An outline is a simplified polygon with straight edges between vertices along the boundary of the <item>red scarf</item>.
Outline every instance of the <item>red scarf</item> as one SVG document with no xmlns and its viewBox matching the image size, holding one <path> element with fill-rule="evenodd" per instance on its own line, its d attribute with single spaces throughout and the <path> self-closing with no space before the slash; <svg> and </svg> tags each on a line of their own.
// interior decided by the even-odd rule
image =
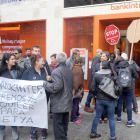
<svg viewBox="0 0 140 140">
<path fill-rule="evenodd" d="M 51 61 L 51 65 L 53 68 L 54 69 L 59 65 L 57 64 L 54 65 Z"/>
</svg>

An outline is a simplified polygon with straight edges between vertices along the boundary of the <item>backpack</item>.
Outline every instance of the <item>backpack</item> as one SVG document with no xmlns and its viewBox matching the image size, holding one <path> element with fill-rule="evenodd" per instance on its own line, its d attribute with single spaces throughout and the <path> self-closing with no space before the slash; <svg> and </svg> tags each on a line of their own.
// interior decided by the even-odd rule
<svg viewBox="0 0 140 140">
<path fill-rule="evenodd" d="M 115 85 L 113 80 L 107 77 L 104 77 L 100 83 L 99 84 L 99 90 L 103 93 L 109 97 L 113 99 L 118 99 L 118 96 L 114 93 L 116 93 L 115 90 Z"/>
<path fill-rule="evenodd" d="M 120 68 L 119 70 L 118 77 L 121 84 L 123 88 L 128 87 L 132 86 L 131 85 L 131 75 L 130 71 L 128 67 L 124 68 Z"/>
</svg>

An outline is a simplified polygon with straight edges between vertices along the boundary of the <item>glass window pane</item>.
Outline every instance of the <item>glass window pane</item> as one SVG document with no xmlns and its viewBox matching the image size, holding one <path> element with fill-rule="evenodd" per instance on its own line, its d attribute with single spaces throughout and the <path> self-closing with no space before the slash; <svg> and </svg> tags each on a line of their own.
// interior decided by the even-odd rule
<svg viewBox="0 0 140 140">
<path fill-rule="evenodd" d="M 83 18 L 81 19 L 67 19 L 66 22 L 66 52 L 69 56 L 70 54 L 70 50 L 73 48 L 84 48 L 88 49 L 89 53 L 93 54 L 92 53 L 93 45 L 93 18 Z"/>
<path fill-rule="evenodd" d="M 8 52 L 9 53 L 13 53 L 14 48 L 18 48 L 22 49 L 24 55 L 25 51 L 25 48 L 31 48 L 36 45 L 40 47 L 41 49 L 41 53 L 44 58 L 46 57 L 46 21 L 38 21 L 36 22 L 31 22 L 21 23 L 7 24 L 3 24 L 5 25 L 0 24 L 0 51 L 1 49 L 4 53 Z"/>
</svg>

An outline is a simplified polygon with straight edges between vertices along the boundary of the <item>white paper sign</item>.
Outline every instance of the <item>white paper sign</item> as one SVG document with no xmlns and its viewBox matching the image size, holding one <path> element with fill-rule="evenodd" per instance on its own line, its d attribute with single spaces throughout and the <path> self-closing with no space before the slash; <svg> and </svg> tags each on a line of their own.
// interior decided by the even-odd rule
<svg viewBox="0 0 140 140">
<path fill-rule="evenodd" d="M 0 125 L 11 126 L 30 126 L 42 128 L 48 128 L 48 122 L 47 107 L 47 103 L 45 91 L 43 87 L 43 81 L 31 81 L 17 80 L 4 78 L 0 77 Z"/>
</svg>

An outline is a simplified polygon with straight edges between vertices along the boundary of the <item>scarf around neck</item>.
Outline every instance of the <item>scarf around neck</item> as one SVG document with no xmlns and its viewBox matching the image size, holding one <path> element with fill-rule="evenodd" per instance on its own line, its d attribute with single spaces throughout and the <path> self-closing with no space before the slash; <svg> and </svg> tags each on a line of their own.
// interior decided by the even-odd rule
<svg viewBox="0 0 140 140">
<path fill-rule="evenodd" d="M 53 68 L 54 70 L 58 65 L 58 63 L 54 65 L 51 61 L 51 65 Z"/>
<path fill-rule="evenodd" d="M 101 55 L 97 54 L 95 55 L 101 59 Z"/>
</svg>

